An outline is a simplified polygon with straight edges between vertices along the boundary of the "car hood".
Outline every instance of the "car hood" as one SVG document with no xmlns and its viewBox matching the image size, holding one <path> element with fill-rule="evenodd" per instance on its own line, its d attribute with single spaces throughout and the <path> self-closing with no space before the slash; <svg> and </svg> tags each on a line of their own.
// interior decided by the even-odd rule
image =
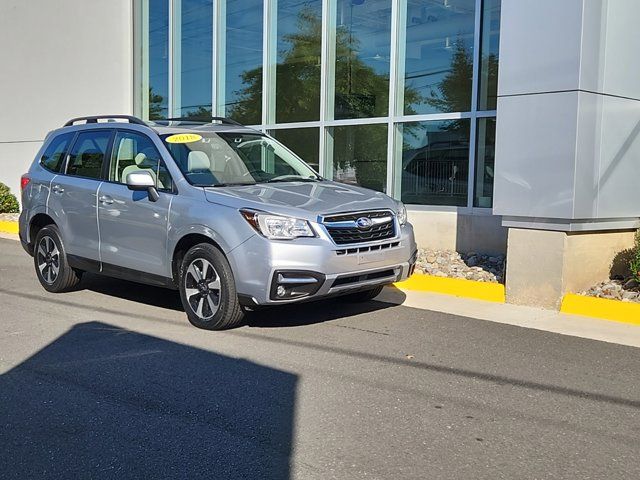
<svg viewBox="0 0 640 480">
<path fill-rule="evenodd" d="M 300 217 L 315 221 L 318 215 L 324 215 L 333 213 L 379 209 L 391 209 L 396 210 L 396 204 L 394 200 L 382 193 L 356 186 L 328 181 L 318 182 L 288 182 L 268 184 L 263 183 L 248 186 L 215 187 L 205 188 L 205 197 L 210 202 L 224 205 L 235 208 L 247 208 Z"/>
</svg>

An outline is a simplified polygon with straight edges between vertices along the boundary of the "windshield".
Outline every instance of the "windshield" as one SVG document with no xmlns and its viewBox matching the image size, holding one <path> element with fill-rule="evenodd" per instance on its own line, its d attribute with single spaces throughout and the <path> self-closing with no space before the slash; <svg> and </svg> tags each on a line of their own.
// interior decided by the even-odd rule
<svg viewBox="0 0 640 480">
<path fill-rule="evenodd" d="M 198 132 L 194 133 L 160 136 L 187 180 L 193 185 L 205 187 L 213 186 L 250 185 L 257 183 L 295 181 L 317 181 L 321 178 L 300 159 L 279 143 L 268 137 L 259 134 L 247 133 Z"/>
</svg>

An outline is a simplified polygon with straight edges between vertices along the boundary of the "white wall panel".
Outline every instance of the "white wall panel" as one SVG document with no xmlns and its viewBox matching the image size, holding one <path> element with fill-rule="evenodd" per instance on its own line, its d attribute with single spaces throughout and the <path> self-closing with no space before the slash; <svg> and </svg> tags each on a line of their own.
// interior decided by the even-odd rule
<svg viewBox="0 0 640 480">
<path fill-rule="evenodd" d="M 14 187 L 20 176 L 15 172 L 24 172 L 32 159 L 32 147 L 6 147 L 12 142 L 42 141 L 48 131 L 61 126 L 65 121 L 74 116 L 110 113 L 132 114 L 132 21 L 131 0 L 3 0 L 0 7 L 0 141 L 4 148 L 0 149 L 0 180 Z"/>
</svg>

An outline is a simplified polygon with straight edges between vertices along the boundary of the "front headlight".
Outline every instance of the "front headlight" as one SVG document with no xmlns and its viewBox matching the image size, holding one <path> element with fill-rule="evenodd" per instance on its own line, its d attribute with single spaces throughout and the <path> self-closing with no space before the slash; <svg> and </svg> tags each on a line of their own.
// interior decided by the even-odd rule
<svg viewBox="0 0 640 480">
<path fill-rule="evenodd" d="M 405 225 L 407 222 L 407 211 L 405 205 L 401 202 L 397 202 L 397 215 L 398 221 L 400 225 Z"/>
<path fill-rule="evenodd" d="M 267 238 L 278 240 L 288 240 L 300 237 L 315 237 L 315 233 L 308 221 L 291 217 L 282 216 L 248 210 L 241 210 L 241 214 L 256 231 Z"/>
</svg>

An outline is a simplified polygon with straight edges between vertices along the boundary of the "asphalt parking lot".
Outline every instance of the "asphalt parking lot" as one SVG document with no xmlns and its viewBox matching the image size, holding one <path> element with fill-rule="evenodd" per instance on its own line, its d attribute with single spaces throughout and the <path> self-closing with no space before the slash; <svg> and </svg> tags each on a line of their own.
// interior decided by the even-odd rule
<svg viewBox="0 0 640 480">
<path fill-rule="evenodd" d="M 45 292 L 36 280 L 31 261 L 16 241 L 0 239 L 0 478 L 172 478 L 329 479 L 376 478 L 385 479 L 640 478 L 640 349 L 400 306 L 377 301 L 355 306 L 333 301 L 267 310 L 250 315 L 246 327 L 222 333 L 197 330 L 186 321 L 176 292 L 88 275 L 78 291 L 56 295 Z"/>
</svg>

